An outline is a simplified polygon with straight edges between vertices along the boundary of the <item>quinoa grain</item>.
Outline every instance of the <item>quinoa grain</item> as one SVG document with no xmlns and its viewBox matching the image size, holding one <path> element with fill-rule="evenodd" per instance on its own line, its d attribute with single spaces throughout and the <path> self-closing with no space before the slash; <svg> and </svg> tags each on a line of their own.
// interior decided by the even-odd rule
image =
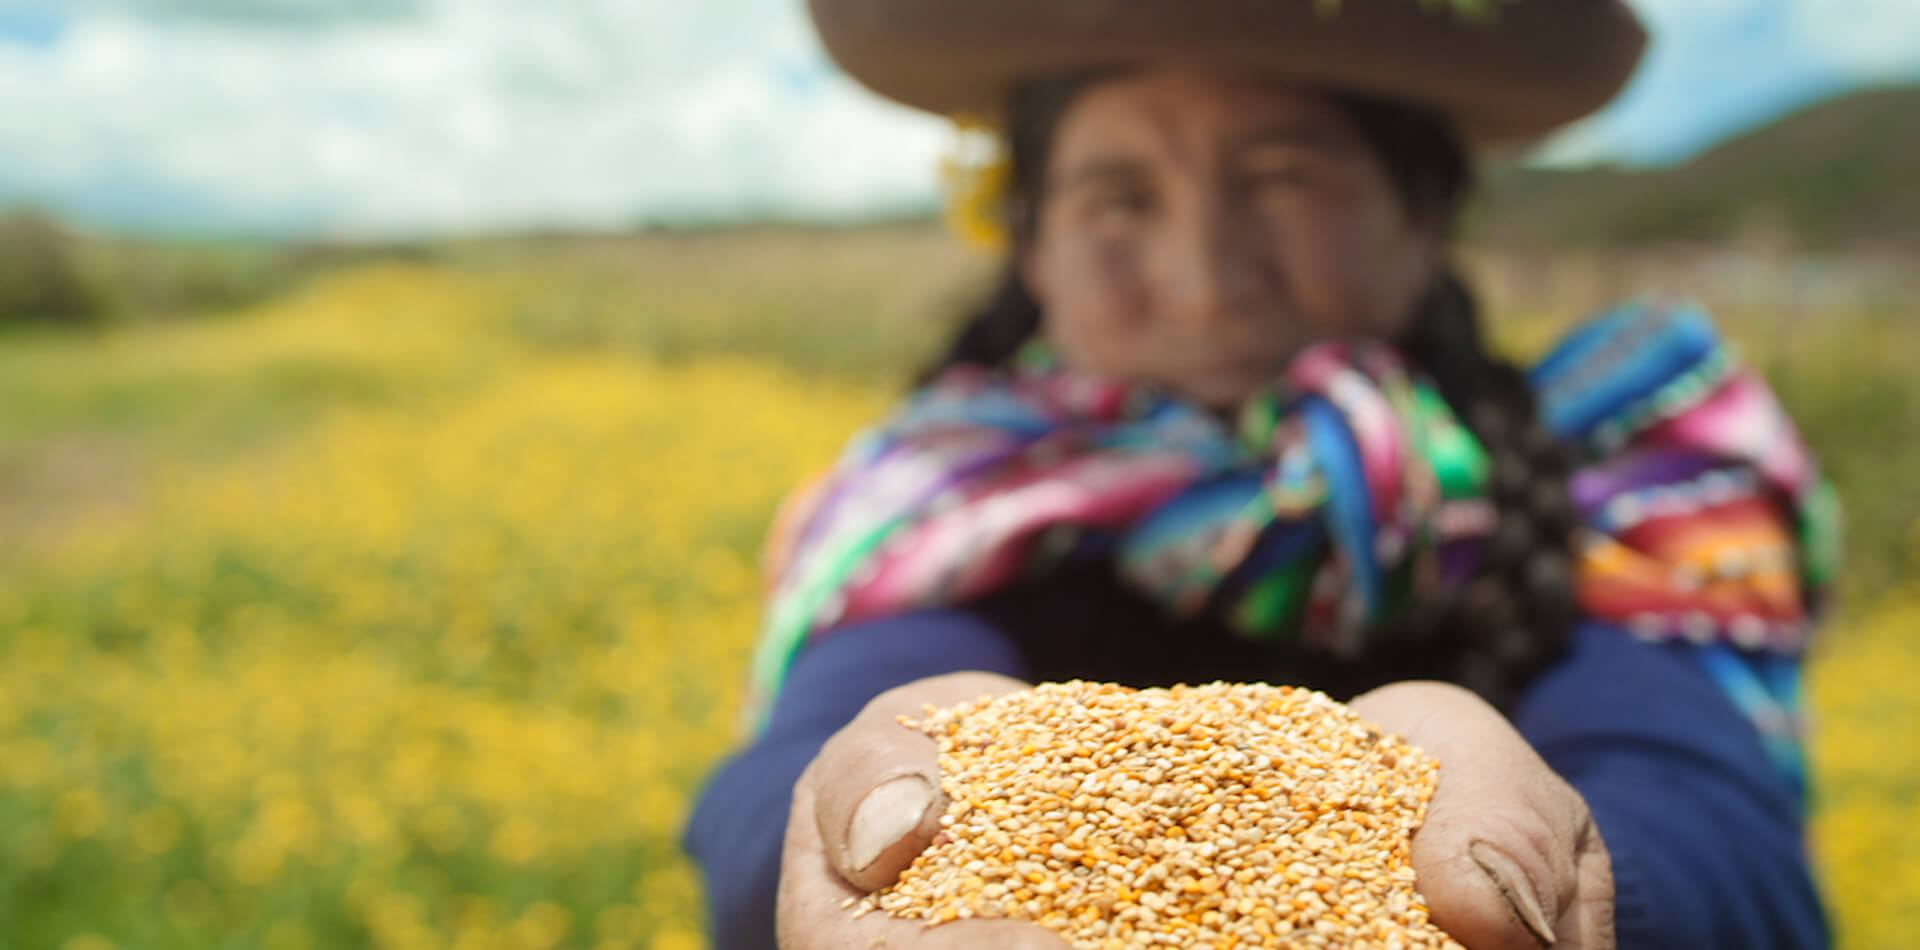
<svg viewBox="0 0 1920 950">
<path fill-rule="evenodd" d="M 877 910 L 934 925 L 977 916 L 1035 920 L 1084 950 L 1170 947 L 1203 950 L 1298 947 L 1320 950 L 1462 950 L 1429 920 L 1426 904 L 1413 887 L 1410 842 L 1437 784 L 1439 763 L 1315 690 L 1226 683 L 1143 690 L 1073 680 L 972 702 L 900 720 L 938 740 L 943 787 L 950 800 L 937 837 L 893 885 L 858 902 L 857 915 Z"/>
</svg>

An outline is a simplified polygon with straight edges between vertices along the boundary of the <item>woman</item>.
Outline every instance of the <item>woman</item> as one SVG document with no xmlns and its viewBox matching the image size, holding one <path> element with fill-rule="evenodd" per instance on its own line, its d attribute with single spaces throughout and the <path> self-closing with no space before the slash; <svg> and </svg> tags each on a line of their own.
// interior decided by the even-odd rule
<svg viewBox="0 0 1920 950">
<path fill-rule="evenodd" d="M 1825 573 L 1831 520 L 1811 464 L 1774 402 L 1693 310 L 1650 304 L 1619 309 L 1581 329 L 1528 375 L 1491 354 L 1447 253 L 1473 150 L 1531 139 L 1597 108 L 1626 80 L 1644 40 L 1630 12 L 1613 0 L 1498 4 L 1491 20 L 1435 14 L 1413 0 L 1347 0 L 1334 16 L 1308 0 L 813 0 L 814 20 L 844 68 L 880 92 L 933 111 L 997 115 L 1009 146 L 1003 221 L 1011 243 L 1004 283 L 902 407 L 793 504 L 771 547 L 777 582 L 757 671 L 767 704 L 755 740 L 714 777 L 691 822 L 687 846 L 706 867 L 721 950 L 865 947 L 1065 947 L 1036 925 L 978 919 L 930 929 L 876 915 L 852 920 L 842 901 L 887 884 L 925 846 L 943 804 L 932 745 L 892 722 L 901 712 L 1070 677 L 1146 685 L 1226 679 L 1301 683 L 1328 690 L 1440 757 L 1444 776 L 1412 858 L 1435 920 L 1469 947 L 1816 947 L 1827 937 L 1803 848 L 1793 689 L 1808 616 Z"/>
</svg>

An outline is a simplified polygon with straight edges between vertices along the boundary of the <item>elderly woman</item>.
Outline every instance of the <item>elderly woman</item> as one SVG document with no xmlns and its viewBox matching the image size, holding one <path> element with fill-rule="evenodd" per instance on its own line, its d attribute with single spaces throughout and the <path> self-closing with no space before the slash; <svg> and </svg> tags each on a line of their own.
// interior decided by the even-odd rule
<svg viewBox="0 0 1920 950">
<path fill-rule="evenodd" d="M 1832 549 L 1832 506 L 1790 422 L 1695 309 L 1647 302 L 1604 313 L 1525 372 L 1491 352 L 1448 251 L 1475 153 L 1532 140 L 1599 107 L 1626 81 L 1645 36 L 1618 0 L 1515 0 L 1471 16 L 1403 0 L 812 0 L 815 23 L 844 69 L 882 94 L 937 113 L 985 116 L 1002 132 L 1007 163 L 974 176 L 1004 186 L 998 222 L 1009 239 L 1003 282 L 906 400 L 790 505 L 770 547 L 776 582 L 755 674 L 762 692 L 755 737 L 711 780 L 686 835 L 707 875 L 719 950 L 1065 946 L 1027 922 L 970 920 L 939 927 L 843 910 L 844 899 L 887 885 L 927 843 L 943 804 L 933 748 L 893 716 L 1042 680 L 1097 679 L 1136 685 L 1255 679 L 1320 687 L 1439 755 L 1444 776 L 1411 856 L 1434 920 L 1468 947 L 1823 947 L 1826 929 L 1805 855 L 1796 717 L 1798 662 Z"/>
</svg>

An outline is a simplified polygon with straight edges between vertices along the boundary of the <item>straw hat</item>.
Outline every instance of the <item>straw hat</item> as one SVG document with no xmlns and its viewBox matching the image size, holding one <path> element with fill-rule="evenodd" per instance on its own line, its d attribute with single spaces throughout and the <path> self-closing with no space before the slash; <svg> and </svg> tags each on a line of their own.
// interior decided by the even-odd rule
<svg viewBox="0 0 1920 950">
<path fill-rule="evenodd" d="M 829 52 L 850 75 L 885 97 L 938 114 L 998 117 L 1015 83 L 1034 76 L 1105 66 L 1178 65 L 1245 71 L 1425 105 L 1451 117 L 1469 144 L 1482 149 L 1526 142 L 1602 107 L 1631 75 L 1646 43 L 1645 31 L 1622 0 L 1274 0 L 809 0 L 813 20 Z M 1481 16 L 1449 12 L 1455 6 L 1485 9 Z"/>
</svg>

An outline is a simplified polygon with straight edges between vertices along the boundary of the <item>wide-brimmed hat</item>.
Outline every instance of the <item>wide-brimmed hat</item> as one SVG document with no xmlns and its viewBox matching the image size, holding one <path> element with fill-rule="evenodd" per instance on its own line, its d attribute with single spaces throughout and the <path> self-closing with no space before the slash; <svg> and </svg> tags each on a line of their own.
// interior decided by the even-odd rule
<svg viewBox="0 0 1920 950">
<path fill-rule="evenodd" d="M 1156 65 L 1205 67 L 1248 72 L 1427 106 L 1449 116 L 1472 147 L 1485 148 L 1526 142 L 1599 109 L 1621 89 L 1640 58 L 1647 36 L 1632 11 L 1620 0 L 1481 0 L 1473 4 L 1425 0 L 809 0 L 812 16 L 827 49 L 845 71 L 880 95 L 942 115 L 999 116 L 1015 86 L 1025 79 L 1092 68 Z M 1479 8 L 1477 16 L 1455 12 L 1456 5 Z"/>
</svg>

